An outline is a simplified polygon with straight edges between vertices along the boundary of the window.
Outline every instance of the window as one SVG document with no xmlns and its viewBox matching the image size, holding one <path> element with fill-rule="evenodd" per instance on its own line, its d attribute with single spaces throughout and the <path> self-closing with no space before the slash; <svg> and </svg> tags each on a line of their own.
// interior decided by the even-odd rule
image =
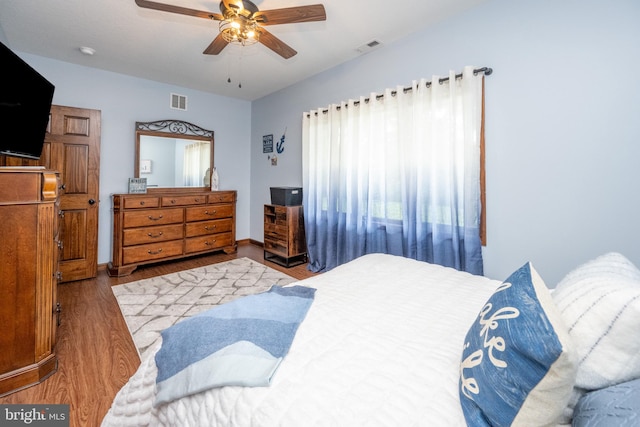
<svg viewBox="0 0 640 427">
<path fill-rule="evenodd" d="M 385 252 L 441 264 L 478 274 L 482 274 L 481 239 L 481 222 L 483 173 L 481 169 L 483 142 L 483 76 L 475 74 L 473 68 L 466 67 L 460 79 L 451 72 L 446 82 L 436 76 L 430 83 L 425 80 L 414 82 L 410 89 L 389 89 L 383 94 L 346 102 L 303 115 L 303 172 L 305 192 L 305 218 L 310 264 L 314 272 L 329 269 L 366 253 Z"/>
</svg>

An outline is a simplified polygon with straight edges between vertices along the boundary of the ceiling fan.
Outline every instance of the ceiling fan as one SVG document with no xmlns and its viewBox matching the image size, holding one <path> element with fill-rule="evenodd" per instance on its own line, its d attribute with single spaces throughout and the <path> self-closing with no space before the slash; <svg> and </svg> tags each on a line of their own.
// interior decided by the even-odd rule
<svg viewBox="0 0 640 427">
<path fill-rule="evenodd" d="M 327 20 L 325 10 L 322 4 L 275 9 L 260 11 L 256 5 L 248 0 L 224 0 L 220 2 L 220 13 L 203 11 L 146 0 L 134 0 L 139 7 L 220 21 L 219 27 L 220 32 L 205 50 L 203 54 L 217 55 L 230 43 L 235 43 L 246 45 L 259 42 L 287 60 L 298 53 L 295 50 L 266 30 L 263 26 Z"/>
</svg>

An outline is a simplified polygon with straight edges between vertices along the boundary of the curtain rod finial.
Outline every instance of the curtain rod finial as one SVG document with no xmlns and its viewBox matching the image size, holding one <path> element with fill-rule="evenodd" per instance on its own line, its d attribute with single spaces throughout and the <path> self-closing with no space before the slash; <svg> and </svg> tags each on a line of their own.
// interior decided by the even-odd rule
<svg viewBox="0 0 640 427">
<path fill-rule="evenodd" d="M 476 69 L 473 70 L 473 74 L 476 75 L 479 73 L 482 73 L 487 76 L 492 74 L 493 72 L 492 68 L 488 67 L 484 67 Z M 456 77 L 458 77 L 457 75 Z"/>
</svg>

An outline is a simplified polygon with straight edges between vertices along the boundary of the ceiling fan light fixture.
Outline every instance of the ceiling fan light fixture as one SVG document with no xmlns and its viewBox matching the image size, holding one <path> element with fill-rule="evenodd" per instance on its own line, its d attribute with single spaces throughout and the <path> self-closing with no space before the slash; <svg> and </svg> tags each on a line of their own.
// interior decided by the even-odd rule
<svg viewBox="0 0 640 427">
<path fill-rule="evenodd" d="M 259 34 L 255 20 L 248 19 L 236 15 L 232 16 L 227 16 L 224 20 L 220 21 L 219 29 L 223 39 L 229 43 L 239 44 L 244 46 L 253 44 L 259 42 Z"/>
<path fill-rule="evenodd" d="M 265 29 L 263 26 L 296 23 L 322 21 L 326 21 L 326 13 L 323 4 L 288 7 L 261 11 L 251 0 L 221 0 L 219 6 L 221 13 L 197 10 L 170 4 L 161 3 L 151 0 L 134 0 L 138 6 L 144 8 L 219 21 L 219 28 L 220 32 L 202 53 L 209 55 L 217 55 L 230 43 L 248 45 L 259 42 L 283 58 L 288 59 L 298 54 L 294 49 Z"/>
</svg>

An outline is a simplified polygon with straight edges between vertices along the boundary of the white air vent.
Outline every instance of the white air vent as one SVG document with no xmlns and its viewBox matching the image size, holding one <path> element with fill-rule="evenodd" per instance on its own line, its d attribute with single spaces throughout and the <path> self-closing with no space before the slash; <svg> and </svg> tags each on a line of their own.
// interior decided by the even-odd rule
<svg viewBox="0 0 640 427">
<path fill-rule="evenodd" d="M 186 111 L 187 109 L 187 96 L 172 93 L 171 96 L 171 100 L 170 107 L 173 109 L 183 110 Z"/>
<path fill-rule="evenodd" d="M 356 50 L 361 53 L 367 53 L 381 46 L 383 44 L 377 40 L 373 40 L 357 48 Z"/>
</svg>

